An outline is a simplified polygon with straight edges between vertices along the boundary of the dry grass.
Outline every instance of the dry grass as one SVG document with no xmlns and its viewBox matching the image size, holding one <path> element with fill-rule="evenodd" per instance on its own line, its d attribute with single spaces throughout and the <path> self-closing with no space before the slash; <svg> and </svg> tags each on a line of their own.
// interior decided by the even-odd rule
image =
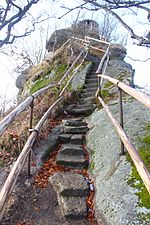
<svg viewBox="0 0 150 225">
<path fill-rule="evenodd" d="M 30 108 L 28 108 L 18 117 L 4 133 L 1 138 L 0 143 L 0 166 L 7 165 L 8 163 L 12 163 L 12 161 L 16 160 L 16 159 L 21 151 L 29 135 L 29 122 Z M 49 91 L 46 92 L 46 93 L 36 98 L 34 104 L 33 128 L 34 127 L 53 102 L 54 102 L 56 97 L 55 97 L 53 93 Z M 44 129 L 48 131 L 48 127 L 44 125 Z M 43 135 L 41 132 L 42 137 L 43 139 Z M 44 134 L 46 132 L 43 130 Z"/>
</svg>

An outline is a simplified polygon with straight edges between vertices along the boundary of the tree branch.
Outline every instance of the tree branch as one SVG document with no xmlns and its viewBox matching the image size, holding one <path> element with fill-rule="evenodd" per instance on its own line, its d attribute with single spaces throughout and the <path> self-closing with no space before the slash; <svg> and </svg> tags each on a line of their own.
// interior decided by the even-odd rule
<svg viewBox="0 0 150 225">
<path fill-rule="evenodd" d="M 114 13 L 113 9 L 125 8 L 129 8 L 134 7 L 143 9 L 149 12 L 148 17 L 149 21 L 150 19 L 150 13 L 148 8 L 142 5 L 149 3 L 149 0 L 142 1 L 125 1 L 117 0 L 119 1 L 109 0 L 105 0 L 105 3 L 103 4 L 101 4 L 94 0 L 82 0 L 87 3 L 87 2 L 91 5 L 97 8 L 94 8 L 94 10 L 102 9 L 109 13 L 110 14 L 117 19 L 120 24 L 130 33 L 131 38 L 135 39 L 138 41 L 138 45 L 142 45 L 149 46 L 150 48 L 150 38 L 140 36 L 136 35 L 131 27 L 123 21 L 121 17 L 115 12 Z"/>
<path fill-rule="evenodd" d="M 8 0 L 6 8 L 2 10 L 0 24 L 0 31 L 2 35 L 0 36 L 5 36 L 4 38 L 0 40 L 0 46 L 1 48 L 4 44 L 13 43 L 13 41 L 17 38 L 29 35 L 30 32 L 26 32 L 22 35 L 12 35 L 12 28 L 23 19 L 27 12 L 29 11 L 33 4 L 39 3 L 37 2 L 40 0 L 33 0 L 27 1 L 27 4 L 22 8 L 16 4 L 12 1 Z M 17 12 L 11 16 L 9 15 L 11 15 L 13 11 L 12 12 L 11 8 L 14 7 L 17 9 Z M 5 14 L 2 16 L 3 12 Z"/>
</svg>

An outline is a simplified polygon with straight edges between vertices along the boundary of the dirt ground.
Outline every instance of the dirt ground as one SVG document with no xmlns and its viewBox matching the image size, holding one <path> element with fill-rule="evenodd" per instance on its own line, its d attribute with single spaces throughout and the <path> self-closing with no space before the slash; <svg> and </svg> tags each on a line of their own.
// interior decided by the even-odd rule
<svg viewBox="0 0 150 225">
<path fill-rule="evenodd" d="M 57 199 L 57 196 L 52 186 L 49 184 L 47 188 L 41 189 L 32 185 L 33 179 L 27 179 L 26 175 L 22 174 L 18 181 L 15 191 L 12 196 L 10 201 L 10 205 L 11 205 L 9 209 L 5 215 L 0 225 L 80 225 L 90 225 L 90 224 L 87 220 L 73 221 L 65 220 L 60 210 Z"/>
</svg>

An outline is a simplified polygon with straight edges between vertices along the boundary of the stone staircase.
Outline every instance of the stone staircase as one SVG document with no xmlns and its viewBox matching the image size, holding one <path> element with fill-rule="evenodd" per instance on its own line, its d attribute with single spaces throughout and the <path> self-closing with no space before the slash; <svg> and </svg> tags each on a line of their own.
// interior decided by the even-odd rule
<svg viewBox="0 0 150 225">
<path fill-rule="evenodd" d="M 85 82 L 85 87 L 82 91 L 80 95 L 81 95 L 79 102 L 77 104 L 73 104 L 67 107 L 66 112 L 71 115 L 79 116 L 84 115 L 82 116 L 87 116 L 89 115 L 95 110 L 96 106 L 94 103 L 95 103 L 95 95 L 98 85 L 98 80 L 95 73 L 98 67 L 99 63 L 95 62 L 93 62 L 92 67 L 90 72 L 87 76 Z"/>
<path fill-rule="evenodd" d="M 63 166 L 69 170 L 67 171 L 54 173 L 49 179 L 49 181 L 53 186 L 57 193 L 59 206 L 65 218 L 71 220 L 70 224 L 73 225 L 75 220 L 79 221 L 75 224 L 89 224 L 88 220 L 86 219 L 88 214 L 88 208 L 86 202 L 91 190 L 91 185 L 89 180 L 83 175 L 82 171 L 88 169 L 89 161 L 89 157 L 85 145 L 85 136 L 89 129 L 86 123 L 83 121 L 84 117 L 88 115 L 93 112 L 95 108 L 94 101 L 95 97 L 94 97 L 97 87 L 97 79 L 95 73 L 98 65 L 95 63 L 93 65 L 91 73 L 87 76 L 86 81 L 85 88 L 81 94 L 81 98 L 78 104 L 73 105 L 72 107 L 68 107 L 67 112 L 72 115 L 81 117 L 73 118 L 69 119 L 62 122 L 63 128 L 63 132 L 59 136 L 59 140 L 61 144 L 61 147 L 56 157 L 56 164 Z"/>
</svg>

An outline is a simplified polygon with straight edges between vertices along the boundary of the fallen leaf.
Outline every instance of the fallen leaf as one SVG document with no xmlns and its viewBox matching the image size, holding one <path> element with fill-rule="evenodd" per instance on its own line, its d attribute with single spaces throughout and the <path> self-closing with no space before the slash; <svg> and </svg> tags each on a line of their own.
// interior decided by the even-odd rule
<svg viewBox="0 0 150 225">
<path fill-rule="evenodd" d="M 37 212 L 41 211 L 40 210 L 40 208 L 38 207 L 34 207 L 34 210 Z"/>
</svg>

